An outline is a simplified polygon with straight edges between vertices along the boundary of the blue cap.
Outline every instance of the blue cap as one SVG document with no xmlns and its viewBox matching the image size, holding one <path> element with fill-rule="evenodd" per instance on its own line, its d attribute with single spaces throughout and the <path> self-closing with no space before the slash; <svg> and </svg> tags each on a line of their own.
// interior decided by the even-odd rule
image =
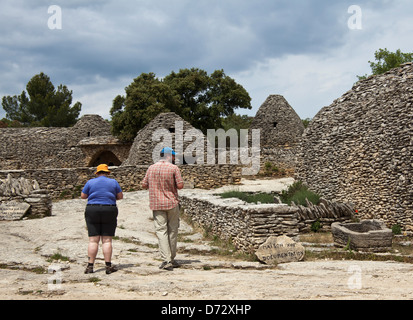
<svg viewBox="0 0 413 320">
<path fill-rule="evenodd" d="M 161 153 L 165 154 L 169 154 L 176 155 L 175 151 L 171 148 L 167 147 L 163 149 L 162 149 Z"/>
</svg>

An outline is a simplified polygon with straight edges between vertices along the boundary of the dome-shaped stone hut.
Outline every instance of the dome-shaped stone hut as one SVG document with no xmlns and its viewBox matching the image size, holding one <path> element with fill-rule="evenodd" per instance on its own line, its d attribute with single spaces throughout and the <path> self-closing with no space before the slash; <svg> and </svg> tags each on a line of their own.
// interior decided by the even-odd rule
<svg viewBox="0 0 413 320">
<path fill-rule="evenodd" d="M 284 97 L 280 95 L 270 95 L 259 109 L 251 125 L 251 129 L 261 129 L 261 148 L 277 148 L 280 146 L 295 144 L 300 138 L 304 130 L 304 126 L 300 118 Z"/>
<path fill-rule="evenodd" d="M 354 203 L 362 218 L 376 218 L 384 220 L 390 226 L 397 224 L 408 230 L 413 231 L 413 116 L 413 64 L 409 63 L 381 75 L 371 77 L 354 85 L 352 89 L 316 115 L 302 137 L 299 165 L 296 171 L 296 178 L 303 181 L 312 189 L 332 200 Z"/>
<path fill-rule="evenodd" d="M 123 166 L 150 165 L 154 163 L 153 152 L 155 152 L 155 156 L 158 156 L 160 150 L 156 150 L 156 148 L 161 146 L 174 148 L 178 153 L 179 149 L 186 151 L 189 144 L 196 143 L 194 134 L 197 133 L 202 140 L 201 143 L 204 144 L 204 136 L 200 130 L 196 130 L 193 126 L 176 114 L 172 112 L 167 113 L 162 113 L 157 116 L 141 130 L 138 133 L 131 147 L 128 158 L 122 165 Z M 181 153 L 177 155 L 177 164 L 185 164 L 185 159 Z M 188 141 L 185 137 L 189 130 L 193 138 Z M 183 145 L 180 147 L 176 144 L 177 142 Z M 203 158 L 205 153 L 198 155 Z"/>
</svg>

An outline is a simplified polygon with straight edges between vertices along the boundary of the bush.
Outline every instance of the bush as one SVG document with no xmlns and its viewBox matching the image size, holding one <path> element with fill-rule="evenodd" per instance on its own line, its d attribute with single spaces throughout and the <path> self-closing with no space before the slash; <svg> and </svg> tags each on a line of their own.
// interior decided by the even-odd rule
<svg viewBox="0 0 413 320">
<path fill-rule="evenodd" d="M 400 225 L 396 224 L 392 226 L 392 231 L 394 235 L 398 235 L 402 234 L 402 231 Z"/>
<path fill-rule="evenodd" d="M 298 181 L 293 184 L 286 190 L 283 190 L 280 198 L 282 202 L 291 205 L 292 200 L 295 204 L 300 205 L 307 206 L 306 199 L 312 203 L 318 205 L 320 201 L 320 195 L 317 194 L 308 189 L 309 188 L 300 181 Z"/>
<path fill-rule="evenodd" d="M 318 232 L 321 228 L 322 226 L 319 220 L 315 221 L 311 226 L 311 231 L 316 232 Z"/>
<path fill-rule="evenodd" d="M 237 198 L 244 201 L 248 203 L 258 203 L 258 202 L 267 204 L 274 203 L 274 196 L 266 193 L 250 194 L 244 192 L 238 191 L 230 191 L 224 193 L 220 195 L 222 198 Z"/>
</svg>

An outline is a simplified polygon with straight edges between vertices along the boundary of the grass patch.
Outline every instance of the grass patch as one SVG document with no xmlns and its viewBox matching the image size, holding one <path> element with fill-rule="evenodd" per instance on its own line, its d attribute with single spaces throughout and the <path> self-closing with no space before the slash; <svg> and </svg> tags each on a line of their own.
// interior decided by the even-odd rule
<svg viewBox="0 0 413 320">
<path fill-rule="evenodd" d="M 39 267 L 30 268 L 24 267 L 17 265 L 13 266 L 5 264 L 0 264 L 0 269 L 11 270 L 17 270 L 31 272 L 37 274 L 43 274 L 47 273 L 47 269 L 46 269 L 43 267 L 37 266 Z"/>
<path fill-rule="evenodd" d="M 298 181 L 293 184 L 286 190 L 283 190 L 280 196 L 282 202 L 289 205 L 293 202 L 298 205 L 307 206 L 306 198 L 310 202 L 316 205 L 320 204 L 320 196 L 314 192 L 308 189 L 309 188 L 300 181 Z M 252 203 L 271 204 L 275 203 L 273 194 L 265 193 L 250 193 L 238 191 L 228 191 L 219 195 L 223 198 L 237 198 L 248 203 Z"/>
<path fill-rule="evenodd" d="M 368 253 L 362 252 L 350 251 L 341 249 L 331 249 L 317 252 L 311 251 L 306 250 L 304 261 L 313 261 L 329 259 L 330 260 L 345 260 L 368 261 L 393 261 L 403 263 L 413 263 L 413 257 L 409 256 L 403 256 L 391 254 L 387 255 L 381 255 L 373 253 Z"/>
<path fill-rule="evenodd" d="M 229 191 L 221 194 L 219 195 L 223 198 L 237 198 L 248 203 L 253 203 L 257 204 L 259 201 L 259 203 L 268 204 L 274 203 L 274 197 L 272 194 L 264 193 L 251 194 L 239 191 Z"/>
<path fill-rule="evenodd" d="M 101 281 L 101 279 L 95 276 L 93 277 L 91 277 L 87 280 L 90 282 L 95 284 Z"/>
<path fill-rule="evenodd" d="M 47 260 L 48 262 L 59 261 L 59 260 L 62 261 L 70 261 L 69 257 L 64 256 L 60 253 L 58 252 L 50 256 Z"/>
<path fill-rule="evenodd" d="M 312 203 L 318 205 L 320 201 L 320 195 L 319 195 L 308 189 L 309 188 L 300 181 L 298 181 L 293 184 L 286 190 L 283 190 L 280 197 L 281 201 L 289 205 L 293 202 L 298 205 L 307 206 L 306 198 Z"/>
</svg>

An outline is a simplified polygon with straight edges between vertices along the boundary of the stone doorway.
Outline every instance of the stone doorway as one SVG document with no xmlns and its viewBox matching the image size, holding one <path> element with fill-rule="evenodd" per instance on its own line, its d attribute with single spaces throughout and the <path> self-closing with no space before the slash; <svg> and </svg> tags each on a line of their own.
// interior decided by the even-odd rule
<svg viewBox="0 0 413 320">
<path fill-rule="evenodd" d="M 101 164 L 106 164 L 109 166 L 120 166 L 122 163 L 114 153 L 110 151 L 102 151 L 94 156 L 89 164 L 89 167 L 95 167 Z"/>
</svg>

